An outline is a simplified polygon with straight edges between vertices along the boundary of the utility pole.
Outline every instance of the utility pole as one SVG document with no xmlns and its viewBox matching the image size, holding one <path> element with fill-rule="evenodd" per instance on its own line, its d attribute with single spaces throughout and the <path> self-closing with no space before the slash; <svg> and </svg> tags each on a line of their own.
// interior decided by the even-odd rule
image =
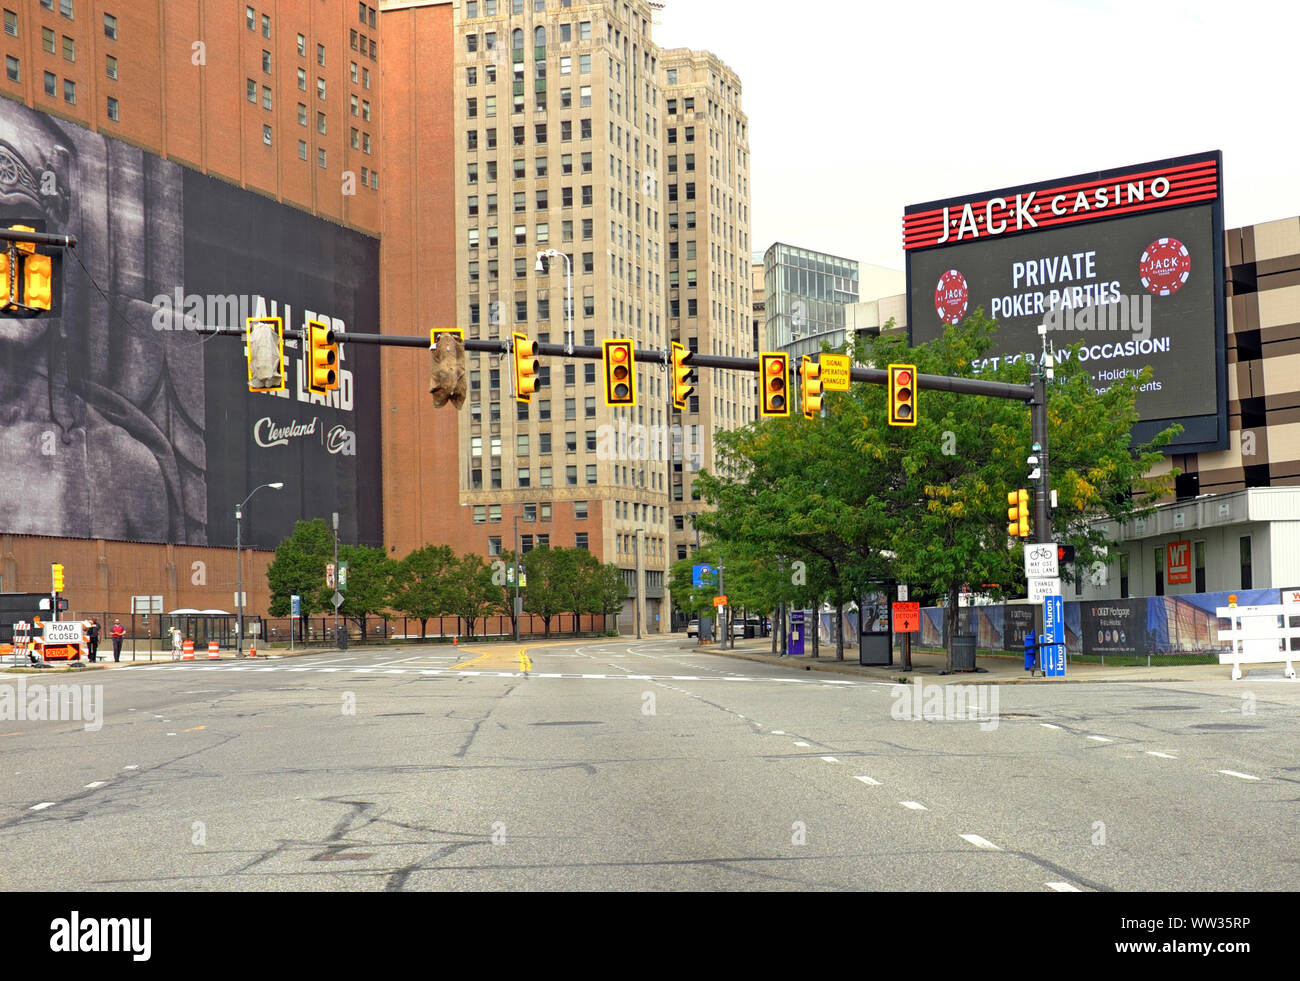
<svg viewBox="0 0 1300 981">
<path fill-rule="evenodd" d="M 338 538 L 339 516 L 337 511 L 332 514 L 332 522 L 334 534 L 334 558 L 335 580 L 335 592 L 338 593 L 338 572 L 339 568 L 338 553 Z M 338 613 L 339 607 L 336 602 L 334 605 L 334 627 L 335 645 L 339 643 L 339 632 Z"/>
<path fill-rule="evenodd" d="M 727 627 L 726 606 L 715 607 L 717 614 L 716 619 L 718 626 L 720 649 L 726 649 L 727 645 L 726 640 Z M 724 576 L 725 566 L 718 565 L 718 596 L 725 596 Z"/>
</svg>

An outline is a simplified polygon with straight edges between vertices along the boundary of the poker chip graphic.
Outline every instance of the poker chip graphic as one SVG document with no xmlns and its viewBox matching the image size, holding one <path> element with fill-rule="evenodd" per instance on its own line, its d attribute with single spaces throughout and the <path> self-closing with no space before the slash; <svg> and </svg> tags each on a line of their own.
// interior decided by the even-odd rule
<svg viewBox="0 0 1300 981">
<path fill-rule="evenodd" d="M 935 308 L 942 323 L 956 325 L 963 319 L 967 311 L 969 300 L 969 289 L 967 281 L 961 272 L 955 269 L 950 269 L 941 276 L 935 291 Z"/>
<path fill-rule="evenodd" d="M 1179 240 L 1172 238 L 1161 238 L 1154 242 L 1143 252 L 1140 262 L 1140 275 L 1142 284 L 1150 293 L 1160 296 L 1167 296 L 1178 291 L 1188 281 L 1191 265 L 1188 249 Z"/>
</svg>

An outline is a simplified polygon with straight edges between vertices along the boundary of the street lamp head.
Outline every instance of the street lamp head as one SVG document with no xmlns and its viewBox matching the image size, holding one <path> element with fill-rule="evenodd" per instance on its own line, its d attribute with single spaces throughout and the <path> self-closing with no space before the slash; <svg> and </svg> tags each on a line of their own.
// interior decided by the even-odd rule
<svg viewBox="0 0 1300 981">
<path fill-rule="evenodd" d="M 543 260 L 546 254 L 545 252 L 538 252 L 535 268 L 535 272 L 544 272 L 545 268 Z"/>
<path fill-rule="evenodd" d="M 275 482 L 268 484 L 270 488 L 278 490 L 282 489 L 284 486 L 284 482 Z"/>
</svg>

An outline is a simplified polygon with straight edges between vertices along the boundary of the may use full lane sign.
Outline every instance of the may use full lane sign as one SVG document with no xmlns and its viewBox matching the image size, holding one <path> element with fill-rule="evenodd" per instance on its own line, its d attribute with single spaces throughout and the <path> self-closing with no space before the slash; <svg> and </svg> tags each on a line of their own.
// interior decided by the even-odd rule
<svg viewBox="0 0 1300 981">
<path fill-rule="evenodd" d="M 1026 577 L 1030 579 L 1054 579 L 1059 577 L 1058 552 L 1057 543 L 1029 543 L 1024 546 L 1024 561 Z"/>
</svg>

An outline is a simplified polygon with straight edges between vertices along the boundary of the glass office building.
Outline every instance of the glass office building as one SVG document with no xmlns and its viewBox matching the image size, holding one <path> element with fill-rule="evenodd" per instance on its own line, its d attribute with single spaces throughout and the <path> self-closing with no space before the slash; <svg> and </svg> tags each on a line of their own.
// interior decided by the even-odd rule
<svg viewBox="0 0 1300 981">
<path fill-rule="evenodd" d="M 820 351 L 823 342 L 836 346 L 843 344 L 846 321 L 845 307 L 859 301 L 859 265 L 856 261 L 776 242 L 764 254 L 765 315 L 765 350 L 785 350 L 795 357 Z"/>
</svg>

